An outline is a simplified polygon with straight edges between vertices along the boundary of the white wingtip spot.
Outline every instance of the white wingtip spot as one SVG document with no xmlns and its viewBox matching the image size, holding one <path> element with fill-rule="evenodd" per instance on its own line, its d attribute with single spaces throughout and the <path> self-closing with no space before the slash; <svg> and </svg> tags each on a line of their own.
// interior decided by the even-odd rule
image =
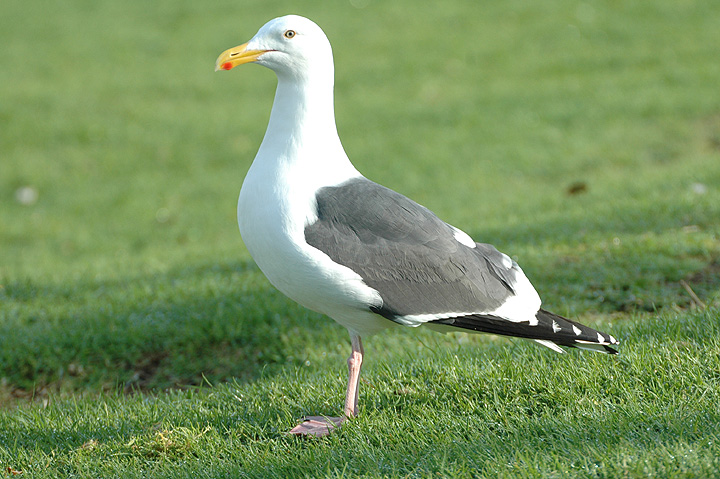
<svg viewBox="0 0 720 479">
<path fill-rule="evenodd" d="M 574 331 L 575 335 L 579 336 L 583 333 L 582 332 L 577 326 L 573 325 L 573 333 Z"/>
<path fill-rule="evenodd" d="M 607 342 L 604 336 L 600 333 L 598 333 L 598 340 L 600 343 L 604 343 Z"/>
<path fill-rule="evenodd" d="M 554 333 L 559 333 L 557 332 L 561 331 L 561 328 L 555 320 L 553 320 L 552 323 L 552 328 Z"/>
</svg>

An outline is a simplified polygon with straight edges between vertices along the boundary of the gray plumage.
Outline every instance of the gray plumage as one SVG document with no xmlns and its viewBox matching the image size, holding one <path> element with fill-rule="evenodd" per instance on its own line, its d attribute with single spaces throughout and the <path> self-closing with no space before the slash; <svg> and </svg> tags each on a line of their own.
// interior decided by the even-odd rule
<svg viewBox="0 0 720 479">
<path fill-rule="evenodd" d="M 318 220 L 304 229 L 307 243 L 324 252 L 334 261 L 351 269 L 361 276 L 366 284 L 379 292 L 383 300 L 383 307 L 377 312 L 390 319 L 398 316 L 424 314 L 442 314 L 450 312 L 470 312 L 494 310 L 514 293 L 515 263 L 509 269 L 504 263 L 508 258 L 489 244 L 477 244 L 475 249 L 464 245 L 455 238 L 453 228 L 426 208 L 391 190 L 364 178 L 355 178 L 335 187 L 321 188 L 316 195 Z"/>
<path fill-rule="evenodd" d="M 455 229 L 437 217 L 433 212 L 398 193 L 360 176 L 336 186 L 320 188 L 316 195 L 317 220 L 305 227 L 305 242 L 329 255 L 332 260 L 349 268 L 361 276 L 366 284 L 377 291 L 383 300 L 382 307 L 368 306 L 373 312 L 398 323 L 402 317 L 416 315 L 438 315 L 427 322 L 459 329 L 552 342 L 563 346 L 587 348 L 612 353 L 617 352 L 608 346 L 590 343 L 606 342 L 614 344 L 616 340 L 593 329 L 539 308 L 534 321 L 514 321 L 483 313 L 495 310 L 515 293 L 516 275 L 520 270 L 516 263 L 489 244 L 475 243 L 474 249 L 457 240 Z M 463 312 L 476 314 L 450 315 Z"/>
</svg>

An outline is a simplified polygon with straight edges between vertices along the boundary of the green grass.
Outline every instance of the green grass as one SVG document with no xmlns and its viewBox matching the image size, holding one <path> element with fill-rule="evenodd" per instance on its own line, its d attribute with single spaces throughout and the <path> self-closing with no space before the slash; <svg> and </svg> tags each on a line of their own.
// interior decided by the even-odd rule
<svg viewBox="0 0 720 479">
<path fill-rule="evenodd" d="M 113 477 L 435 477 L 439 475 L 455 477 L 715 477 L 720 466 L 719 446 L 720 324 L 716 314 L 687 314 L 624 322 L 612 332 L 631 338 L 620 359 L 575 353 L 559 356 L 524 343 L 477 341 L 421 347 L 406 339 L 401 354 L 382 353 L 384 349 L 397 347 L 398 339 L 373 341 L 364 378 L 362 415 L 326 440 L 304 440 L 284 435 L 299 415 L 310 412 L 334 413 L 342 403 L 344 377 L 322 360 L 318 366 L 288 367 L 276 374 L 266 374 L 251 383 L 234 382 L 193 390 L 134 395 L 110 394 L 50 400 L 46 407 L 21 407 L 0 418 L 0 458 L 32 477 L 50 475 Z M 336 367 L 342 357 L 336 352 L 328 353 Z"/>
<path fill-rule="evenodd" d="M 720 477 L 720 416 L 720 117 L 719 8 L 713 1 L 491 3 L 321 2 L 125 2 L 73 1 L 0 4 L 0 328 L 0 477 L 22 470 L 25 477 Z M 292 303 L 270 287 L 241 244 L 235 221 L 236 194 L 263 135 L 275 85 L 274 74 L 254 65 L 214 75 L 214 60 L 222 50 L 248 40 L 267 19 L 292 11 L 314 18 L 329 35 L 335 51 L 337 120 L 344 146 L 361 172 L 425 204 L 448 221 L 515 257 L 541 293 L 547 308 L 606 330 L 623 341 L 619 358 L 576 352 L 561 356 L 528 343 L 485 336 L 443 336 L 421 331 L 392 331 L 367 341 L 359 418 L 325 441 L 303 441 L 283 435 L 304 414 L 341 412 L 349 344 L 343 328 Z M 17 199 L 23 187 L 38 193 L 35 202 Z M 698 307 L 683 283 L 708 307 Z"/>
</svg>

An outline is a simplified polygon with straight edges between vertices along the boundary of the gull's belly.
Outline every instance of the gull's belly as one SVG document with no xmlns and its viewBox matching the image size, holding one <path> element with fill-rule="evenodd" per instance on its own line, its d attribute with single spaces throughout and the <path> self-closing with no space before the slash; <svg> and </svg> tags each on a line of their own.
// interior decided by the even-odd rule
<svg viewBox="0 0 720 479">
<path fill-rule="evenodd" d="M 245 245 L 258 266 L 272 284 L 285 295 L 307 308 L 327 315 L 354 332 L 364 335 L 372 334 L 391 325 L 390 321 L 369 311 L 369 306 L 381 306 L 382 300 L 378 292 L 366 285 L 358 274 L 346 267 L 333 262 L 326 254 L 306 243 L 304 236 L 305 222 L 313 220 L 314 201 L 287 201 L 287 195 L 283 198 L 272 197 L 272 193 L 254 188 L 245 179 L 238 203 L 238 225 Z M 305 211 L 299 211 L 305 205 Z"/>
</svg>

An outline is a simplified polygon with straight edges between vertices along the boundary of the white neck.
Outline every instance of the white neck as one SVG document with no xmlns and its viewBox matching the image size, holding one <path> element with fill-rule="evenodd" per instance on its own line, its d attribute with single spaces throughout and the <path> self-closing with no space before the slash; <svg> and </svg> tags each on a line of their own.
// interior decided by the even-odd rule
<svg viewBox="0 0 720 479">
<path fill-rule="evenodd" d="M 332 85 L 320 85 L 288 80 L 280 77 L 268 126 L 267 135 L 273 135 L 273 140 L 282 140 L 288 138 L 299 138 L 318 133 L 333 138 L 337 136 L 334 114 Z M 268 141 L 267 136 L 263 143 Z"/>
<path fill-rule="evenodd" d="M 328 176 L 328 180 L 338 175 L 347 177 L 356 171 L 347 157 L 338 136 L 334 114 L 332 66 L 329 74 L 325 73 L 307 77 L 289 76 L 278 73 L 278 85 L 266 134 L 258 152 L 257 159 L 278 162 L 270 168 L 299 167 L 307 172 L 323 170 L 322 176 Z"/>
</svg>

